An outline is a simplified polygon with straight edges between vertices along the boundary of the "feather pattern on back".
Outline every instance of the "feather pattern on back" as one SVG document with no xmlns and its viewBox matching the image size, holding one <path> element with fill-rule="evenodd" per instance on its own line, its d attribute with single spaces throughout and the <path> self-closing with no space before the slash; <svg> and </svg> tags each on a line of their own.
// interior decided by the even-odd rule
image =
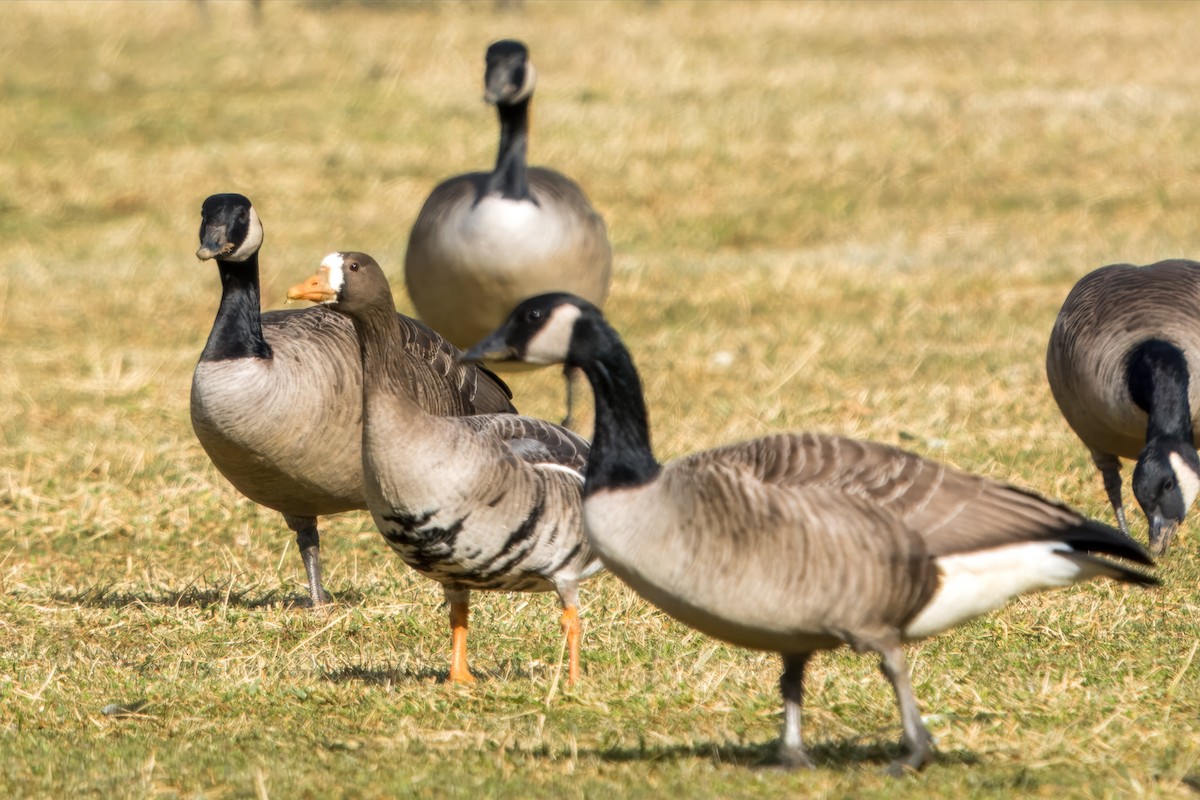
<svg viewBox="0 0 1200 800">
<path fill-rule="evenodd" d="M 1120 263 L 1098 269 L 1083 277 L 1070 292 L 1054 324 L 1047 349 L 1047 373 L 1052 392 L 1070 426 L 1090 450 L 1135 460 L 1146 443 L 1147 413 L 1132 400 L 1126 382 L 1126 360 L 1130 351 L 1145 339 L 1157 338 L 1175 345 L 1184 352 L 1191 376 L 1200 376 L 1200 262 L 1173 259 L 1142 267 Z M 1189 384 L 1188 397 L 1195 430 L 1200 431 L 1200 379 L 1194 379 Z"/>
</svg>

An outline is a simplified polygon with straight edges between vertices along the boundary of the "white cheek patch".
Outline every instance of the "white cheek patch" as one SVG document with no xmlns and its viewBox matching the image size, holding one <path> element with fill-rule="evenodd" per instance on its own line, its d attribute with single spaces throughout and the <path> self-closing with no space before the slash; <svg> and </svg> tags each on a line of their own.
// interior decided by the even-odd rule
<svg viewBox="0 0 1200 800">
<path fill-rule="evenodd" d="M 1185 461 L 1181 455 L 1172 451 L 1168 456 L 1174 474 L 1183 496 L 1185 509 L 1190 508 L 1200 489 L 1200 475 Z"/>
<path fill-rule="evenodd" d="M 525 79 L 519 91 L 514 97 L 512 102 L 516 103 L 524 100 L 532 95 L 536 84 L 536 72 L 532 62 L 527 60 L 525 67 Z"/>
<path fill-rule="evenodd" d="M 522 360 L 533 364 L 549 364 L 562 363 L 567 358 L 576 321 L 581 316 L 581 310 L 574 305 L 564 304 L 554 309 L 547 321 L 529 341 Z"/>
<path fill-rule="evenodd" d="M 344 267 L 344 259 L 340 253 L 333 253 L 326 256 L 322 261 L 320 265 L 321 269 L 326 272 L 326 278 L 329 288 L 336 293 L 340 293 L 345 281 L 343 265 Z M 336 297 L 335 300 L 325 302 L 336 302 Z"/>
<path fill-rule="evenodd" d="M 260 249 L 263 239 L 263 227 L 255 209 L 251 205 L 249 213 L 249 225 L 247 235 L 242 244 L 225 259 L 229 261 L 243 262 Z"/>
</svg>

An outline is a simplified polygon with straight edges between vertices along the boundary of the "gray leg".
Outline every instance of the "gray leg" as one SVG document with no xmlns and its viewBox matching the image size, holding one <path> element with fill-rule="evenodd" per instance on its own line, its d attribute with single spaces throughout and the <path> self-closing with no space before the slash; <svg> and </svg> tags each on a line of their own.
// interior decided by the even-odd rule
<svg viewBox="0 0 1200 800">
<path fill-rule="evenodd" d="M 783 662 L 783 670 L 780 680 L 780 684 L 784 707 L 784 724 L 779 746 L 779 758 L 782 765 L 788 768 L 813 768 L 814 765 L 803 744 L 801 731 L 803 696 L 803 678 L 805 666 L 811 656 L 810 652 L 799 654 L 782 654 Z"/>
<path fill-rule="evenodd" d="M 1092 457 L 1095 464 L 1101 473 L 1105 489 L 1110 503 L 1114 510 L 1120 530 L 1129 537 L 1130 533 L 1123 506 L 1122 493 L 1122 481 L 1120 473 L 1120 459 L 1113 455 L 1092 451 Z"/>
<path fill-rule="evenodd" d="M 321 571 L 319 557 L 319 534 L 316 519 L 284 515 L 285 522 L 292 531 L 296 533 L 296 542 L 302 558 L 307 576 L 310 598 L 313 608 L 328 604 L 328 598 L 321 585 Z"/>
<path fill-rule="evenodd" d="M 903 728 L 903 743 L 907 751 L 905 755 L 890 766 L 888 772 L 895 776 L 903 775 L 908 769 L 919 770 L 930 760 L 932 754 L 930 734 L 924 725 L 912 686 L 905 657 L 898 640 L 879 646 L 882 670 L 893 686 L 896 695 Z"/>
</svg>

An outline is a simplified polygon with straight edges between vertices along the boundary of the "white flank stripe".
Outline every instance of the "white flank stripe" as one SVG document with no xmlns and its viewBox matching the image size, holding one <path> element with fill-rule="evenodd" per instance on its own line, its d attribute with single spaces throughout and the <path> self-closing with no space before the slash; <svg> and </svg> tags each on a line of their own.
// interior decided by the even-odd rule
<svg viewBox="0 0 1200 800">
<path fill-rule="evenodd" d="M 1100 572 L 1070 557 L 1072 550 L 1063 542 L 1037 542 L 1015 545 L 941 558 L 935 560 L 942 573 L 940 588 L 931 600 L 903 632 L 907 639 L 917 639 L 935 635 L 961 623 L 999 608 L 1018 595 L 1067 586 L 1094 576 Z"/>
<path fill-rule="evenodd" d="M 578 471 L 564 465 L 549 463 L 540 463 L 535 465 L 536 468 L 541 469 L 565 472 L 570 475 L 576 478 L 582 483 L 585 477 Z"/>
</svg>

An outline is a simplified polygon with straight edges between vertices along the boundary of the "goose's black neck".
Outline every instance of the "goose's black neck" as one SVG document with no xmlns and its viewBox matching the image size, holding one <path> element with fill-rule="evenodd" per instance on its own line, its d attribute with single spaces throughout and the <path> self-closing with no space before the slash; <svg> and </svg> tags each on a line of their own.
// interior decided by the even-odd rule
<svg viewBox="0 0 1200 800">
<path fill-rule="evenodd" d="M 222 296 L 210 335 L 200 358 L 201 361 L 215 361 L 245 358 L 272 358 L 272 350 L 263 335 L 261 323 L 258 253 L 256 252 L 243 262 L 218 261 L 218 269 L 222 285 Z"/>
<path fill-rule="evenodd" d="M 488 194 L 498 194 L 507 199 L 520 200 L 529 199 L 527 168 L 528 118 L 531 97 L 515 103 L 497 105 L 501 132 L 496 165 L 488 180 L 487 189 Z"/>
<path fill-rule="evenodd" d="M 629 353 L 616 333 L 602 320 L 597 318 L 591 321 L 595 333 L 593 354 L 577 363 L 569 362 L 570 366 L 579 366 L 590 381 L 595 399 L 595 431 L 586 469 L 585 495 L 608 489 L 630 488 L 649 483 L 659 474 L 661 467 L 652 453 L 647 413 L 640 379 Z"/>
<path fill-rule="evenodd" d="M 1147 441 L 1175 440 L 1190 443 L 1194 441 L 1191 413 L 1188 399 L 1189 375 L 1186 357 L 1180 348 L 1164 340 L 1150 339 L 1140 344 L 1131 350 L 1126 363 L 1126 377 L 1128 389 L 1133 401 L 1148 414 Z"/>
</svg>

